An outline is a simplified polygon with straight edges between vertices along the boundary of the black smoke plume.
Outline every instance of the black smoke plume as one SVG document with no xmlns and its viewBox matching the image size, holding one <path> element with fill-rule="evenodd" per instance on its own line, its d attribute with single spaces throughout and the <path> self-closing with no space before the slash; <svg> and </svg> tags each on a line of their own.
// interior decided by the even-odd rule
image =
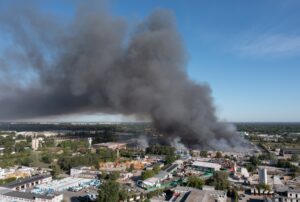
<svg viewBox="0 0 300 202">
<path fill-rule="evenodd" d="M 163 10 L 155 11 L 136 26 L 134 30 L 128 30 L 128 25 L 124 19 L 112 16 L 99 5 L 86 6 L 82 5 L 78 7 L 75 16 L 63 20 L 58 16 L 43 10 L 34 3 L 23 2 L 20 6 L 13 5 L 10 9 L 2 9 L 0 16 L 0 26 L 1 32 L 5 37 L 5 48 L 1 48 L 0 65 L 0 120 L 11 120 L 62 115 L 77 113 L 91 113 L 98 112 L 112 114 L 119 114 L 149 117 L 158 131 L 166 135 L 171 139 L 180 138 L 181 142 L 187 146 L 221 149 L 240 147 L 239 139 L 232 127 L 218 121 L 212 101 L 210 88 L 206 85 L 199 84 L 189 79 L 186 73 L 186 56 L 182 40 L 177 30 L 174 17 L 169 11 Z"/>
</svg>

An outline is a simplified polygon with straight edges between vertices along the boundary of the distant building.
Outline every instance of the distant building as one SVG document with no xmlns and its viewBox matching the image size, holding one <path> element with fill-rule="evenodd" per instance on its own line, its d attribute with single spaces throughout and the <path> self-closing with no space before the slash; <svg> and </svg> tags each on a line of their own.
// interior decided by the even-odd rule
<svg viewBox="0 0 300 202">
<path fill-rule="evenodd" d="M 4 169 L 0 168 L 0 179 L 13 178 L 11 177 L 20 178 L 30 177 L 32 174 L 34 170 L 33 168 L 22 166 L 24 167 L 16 168 L 8 168 Z"/>
<path fill-rule="evenodd" d="M 122 149 L 126 149 L 127 143 L 113 142 L 105 142 L 107 143 L 102 143 L 94 144 L 93 147 L 96 148 L 106 148 L 114 150 Z"/>
<path fill-rule="evenodd" d="M 77 167 L 71 168 L 70 172 L 70 176 L 73 177 L 77 177 L 88 178 L 92 179 L 93 178 L 97 178 L 100 173 L 101 175 L 101 172 L 92 168 L 93 167 L 79 166 Z"/>
<path fill-rule="evenodd" d="M 39 147 L 39 139 L 37 138 L 33 138 L 32 141 L 32 147 L 31 145 L 32 150 L 36 151 Z"/>
<path fill-rule="evenodd" d="M 267 169 L 265 168 L 260 168 L 259 171 L 259 183 L 262 184 L 267 184 L 268 183 L 267 178 Z"/>
<path fill-rule="evenodd" d="M 63 199 L 63 195 L 61 194 L 57 194 L 45 195 L 37 194 L 26 192 L 13 191 L 13 190 L 6 188 L 0 187 L 0 201 L 3 202 L 61 202 Z"/>
<path fill-rule="evenodd" d="M 93 147 L 92 146 L 92 138 L 90 136 L 88 139 L 89 148 Z"/>
<path fill-rule="evenodd" d="M 137 170 L 141 170 L 144 169 L 145 166 L 149 164 L 150 163 L 145 161 L 139 160 L 131 160 L 133 161 L 119 162 L 100 162 L 99 165 L 99 169 L 102 171 L 120 171 L 125 170 L 133 166 L 133 168 Z"/>
<path fill-rule="evenodd" d="M 291 158 L 291 157 L 293 154 L 300 155 L 300 149 L 296 148 L 284 148 L 280 150 L 280 155 L 284 157 L 285 158 Z"/>
<path fill-rule="evenodd" d="M 199 161 L 194 161 L 191 166 L 197 170 L 203 171 L 207 171 L 211 172 L 218 171 L 221 169 L 221 165 L 216 163 L 203 162 Z"/>
</svg>

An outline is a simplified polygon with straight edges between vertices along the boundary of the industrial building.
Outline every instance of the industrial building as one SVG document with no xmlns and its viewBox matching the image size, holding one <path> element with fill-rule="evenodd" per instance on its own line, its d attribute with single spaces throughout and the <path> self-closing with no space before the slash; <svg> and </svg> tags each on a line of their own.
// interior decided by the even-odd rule
<svg viewBox="0 0 300 202">
<path fill-rule="evenodd" d="M 299 155 L 300 157 L 300 149 L 296 148 L 284 148 L 280 150 L 280 155 L 284 157 L 285 158 L 291 158 L 292 155 Z"/>
<path fill-rule="evenodd" d="M 18 180 L 11 182 L 3 185 L 1 186 L 9 189 L 18 191 L 25 190 L 25 189 L 34 187 L 34 186 L 50 182 L 52 181 L 52 176 L 50 175 L 39 175 L 35 176 Z"/>
<path fill-rule="evenodd" d="M 72 177 L 68 177 L 60 180 L 54 180 L 48 183 L 41 184 L 37 186 L 35 186 L 35 188 L 34 192 L 38 193 L 41 192 L 51 193 L 52 192 L 60 192 L 68 190 L 75 187 L 80 189 L 81 188 L 93 186 L 98 186 L 100 185 L 100 181 L 95 179 L 88 179 Z"/>
<path fill-rule="evenodd" d="M 34 169 L 29 167 L 21 166 L 23 167 L 16 167 L 6 168 L 4 169 L 0 168 L 0 179 L 5 179 L 14 177 L 17 178 L 21 178 L 30 177 L 34 171 Z"/>
<path fill-rule="evenodd" d="M 191 166 L 195 169 L 200 171 L 207 172 L 207 171 L 210 172 L 219 171 L 221 169 L 221 165 L 216 163 L 204 162 L 198 161 L 194 161 Z"/>
<path fill-rule="evenodd" d="M 214 201 L 221 202 L 226 202 L 227 200 L 227 196 L 225 191 L 213 190 L 215 191 L 201 190 L 193 190 L 189 192 L 188 191 L 186 199 L 183 201 L 188 202 L 196 202 L 194 201 L 201 202 L 216 202 Z"/>
<path fill-rule="evenodd" d="M 288 190 L 281 193 L 278 194 L 280 195 L 274 196 L 273 201 L 284 202 L 299 202 L 300 200 L 300 189 L 296 189 L 292 190 L 293 189 L 288 189 Z"/>
<path fill-rule="evenodd" d="M 79 166 L 77 167 L 71 168 L 70 172 L 70 176 L 73 177 L 87 178 L 91 179 L 94 178 L 98 178 L 98 175 L 102 173 L 98 170 L 93 169 L 92 167 L 83 166 Z"/>
<path fill-rule="evenodd" d="M 215 190 L 213 189 L 205 190 L 201 190 L 189 187 L 183 187 L 179 186 L 175 188 L 174 189 L 175 194 L 176 193 L 170 201 L 177 202 L 226 202 L 227 200 L 227 196 L 226 191 Z"/>
<path fill-rule="evenodd" d="M 115 150 L 122 149 L 126 149 L 127 143 L 115 142 L 105 142 L 107 143 L 102 143 L 94 144 L 93 147 L 96 148 L 105 148 Z"/>
<path fill-rule="evenodd" d="M 146 188 L 159 187 L 161 186 L 160 182 L 161 184 L 161 180 L 159 178 L 155 177 L 152 177 L 143 181 L 138 182 L 138 185 L 142 187 L 148 189 Z"/>
<path fill-rule="evenodd" d="M 24 192 L 14 191 L 10 189 L 2 187 L 0 187 L 0 201 L 3 202 L 60 202 L 63 200 L 63 196 L 64 195 L 60 194 L 43 195 L 26 192 Z"/>
<path fill-rule="evenodd" d="M 159 187 L 161 186 L 161 182 L 169 178 L 172 178 L 172 173 L 178 169 L 179 165 L 177 164 L 171 164 L 162 171 L 161 171 L 156 175 L 155 176 L 145 180 L 141 182 L 140 181 L 140 186 L 144 188 Z"/>
</svg>

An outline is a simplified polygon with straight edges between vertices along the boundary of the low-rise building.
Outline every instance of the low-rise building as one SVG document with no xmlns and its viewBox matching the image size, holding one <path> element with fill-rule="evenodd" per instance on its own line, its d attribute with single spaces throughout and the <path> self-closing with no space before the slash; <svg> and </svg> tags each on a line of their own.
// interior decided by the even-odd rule
<svg viewBox="0 0 300 202">
<path fill-rule="evenodd" d="M 70 172 L 70 176 L 73 177 L 90 178 L 97 178 L 99 174 L 100 174 L 102 173 L 98 170 L 93 169 L 92 167 L 83 166 L 79 166 L 77 167 L 71 168 Z"/>
<path fill-rule="evenodd" d="M 194 161 L 191 166 L 195 169 L 197 170 L 206 171 L 207 171 L 211 172 L 218 171 L 221 169 L 221 165 L 220 164 L 207 162 Z"/>
<path fill-rule="evenodd" d="M 209 189 L 205 190 L 201 190 L 189 187 L 181 187 L 179 186 L 174 189 L 175 195 L 173 196 L 177 196 L 172 198 L 172 201 L 177 202 L 226 202 L 227 200 L 227 196 L 226 191 L 215 190 Z"/>
<path fill-rule="evenodd" d="M 34 190 L 33 191 L 37 193 L 39 193 L 44 192 L 42 193 L 60 192 L 65 191 L 71 189 L 75 190 L 77 189 L 78 191 L 84 189 L 82 188 L 93 187 L 91 186 L 97 187 L 100 185 L 100 181 L 96 179 L 77 178 L 75 177 L 68 177 L 58 180 L 54 180 L 50 182 L 35 186 Z"/>
<path fill-rule="evenodd" d="M 127 143 L 117 142 L 105 142 L 107 143 L 102 143 L 94 144 L 93 147 L 96 148 L 106 148 L 114 150 L 121 149 L 126 149 Z"/>
<path fill-rule="evenodd" d="M 299 202 L 300 200 L 300 189 L 292 190 L 290 189 L 285 192 L 280 194 L 280 196 L 275 196 L 273 201 L 275 201 L 275 199 L 279 202 Z"/>
<path fill-rule="evenodd" d="M 0 187 L 0 201 L 3 202 L 61 202 L 63 199 L 63 195 L 61 194 L 56 194 L 56 193 L 49 195 L 33 194 L 35 193 L 24 192 L 14 191 L 10 189 L 6 188 Z"/>
<path fill-rule="evenodd" d="M 152 178 L 149 178 L 145 180 L 141 181 L 139 185 L 142 187 L 148 189 L 146 188 L 159 187 L 161 186 L 161 180 L 159 178 L 155 177 L 150 177 Z"/>
<path fill-rule="evenodd" d="M 3 185 L 1 186 L 9 189 L 18 191 L 23 190 L 24 190 L 27 188 L 31 188 L 37 185 L 38 185 L 50 182 L 52 181 L 52 176 L 50 175 L 36 175 L 38 176 L 28 177 L 30 178 L 19 179 L 9 183 Z"/>
<path fill-rule="evenodd" d="M 291 157 L 293 154 L 298 155 L 300 156 L 300 149 L 298 148 L 284 148 L 280 150 L 280 155 L 284 157 L 285 158 L 291 158 Z"/>
<path fill-rule="evenodd" d="M 0 179 L 15 178 L 21 178 L 30 177 L 34 171 L 34 169 L 29 167 L 21 166 L 23 167 L 16 167 L 6 168 L 4 169 L 0 168 Z"/>
</svg>

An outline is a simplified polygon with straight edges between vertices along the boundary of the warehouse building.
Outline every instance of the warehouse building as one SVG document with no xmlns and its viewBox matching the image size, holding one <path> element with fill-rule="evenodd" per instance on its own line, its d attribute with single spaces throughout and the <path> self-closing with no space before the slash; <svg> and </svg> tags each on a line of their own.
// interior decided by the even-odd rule
<svg viewBox="0 0 300 202">
<path fill-rule="evenodd" d="M 194 161 L 191 166 L 196 170 L 202 171 L 204 172 L 208 172 L 206 171 L 210 172 L 219 171 L 221 169 L 221 165 L 220 164 L 207 162 Z"/>
<path fill-rule="evenodd" d="M 144 188 L 160 187 L 162 182 L 167 179 L 173 177 L 173 175 L 172 173 L 178 169 L 179 165 L 177 164 L 172 164 L 168 166 L 163 170 L 161 171 L 156 175 L 155 176 L 145 180 L 141 182 L 140 183 L 139 185 Z"/>
<path fill-rule="evenodd" d="M 0 187 L 0 201 L 3 202 L 60 202 L 63 200 L 63 196 L 64 195 L 60 194 L 43 195 L 26 192 L 24 192 L 14 191 L 10 189 L 2 187 Z"/>
<path fill-rule="evenodd" d="M 12 190 L 14 190 L 19 191 L 34 187 L 34 186 L 50 182 L 52 181 L 52 176 L 50 175 L 39 175 L 35 176 L 18 180 L 16 180 L 12 182 L 6 184 L 1 186 Z"/>
<path fill-rule="evenodd" d="M 98 148 L 105 148 L 114 150 L 125 149 L 126 149 L 127 143 L 117 142 L 105 142 L 107 143 L 102 143 L 94 144 L 93 147 L 97 149 Z"/>
<path fill-rule="evenodd" d="M 92 168 L 93 167 L 81 166 L 77 166 L 79 167 L 75 167 L 71 168 L 70 172 L 70 176 L 72 177 L 87 178 L 91 179 L 96 178 L 98 178 L 98 175 L 102 174 L 101 173 L 100 171 Z"/>
</svg>

